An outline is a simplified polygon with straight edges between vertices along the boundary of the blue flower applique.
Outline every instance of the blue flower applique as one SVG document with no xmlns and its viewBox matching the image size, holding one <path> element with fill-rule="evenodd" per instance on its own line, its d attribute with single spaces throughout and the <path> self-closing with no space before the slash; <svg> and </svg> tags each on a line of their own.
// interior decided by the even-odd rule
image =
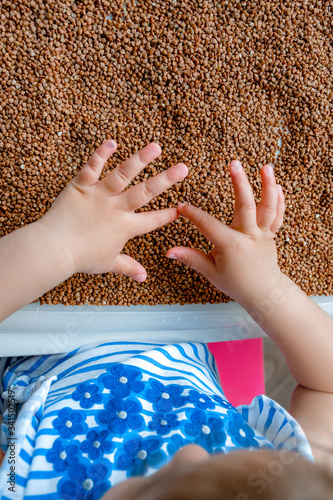
<svg viewBox="0 0 333 500">
<path fill-rule="evenodd" d="M 218 403 L 223 407 L 229 409 L 233 409 L 236 411 L 234 406 L 225 399 L 217 395 L 213 395 L 215 396 L 212 396 L 212 399 Z"/>
<path fill-rule="evenodd" d="M 244 448 L 254 447 L 259 449 L 260 445 L 259 443 L 255 438 L 255 433 L 253 429 L 246 423 L 240 414 L 236 412 L 228 411 L 228 417 L 230 417 L 226 424 L 227 429 L 233 443 L 241 446 Z"/>
<path fill-rule="evenodd" d="M 110 452 L 112 448 L 112 442 L 107 439 L 109 435 L 109 430 L 103 430 L 99 432 L 94 430 L 91 430 L 87 433 L 86 440 L 80 443 L 80 450 L 88 454 L 89 459 L 93 460 L 97 459 L 101 455 Z"/>
<path fill-rule="evenodd" d="M 62 472 L 66 470 L 70 466 L 77 464 L 78 460 L 77 454 L 79 451 L 79 444 L 81 443 L 75 441 L 68 445 L 64 444 L 60 438 L 57 438 L 52 445 L 52 449 L 47 451 L 46 455 L 46 459 L 49 463 L 53 463 L 53 467 L 56 472 Z"/>
<path fill-rule="evenodd" d="M 184 428 L 185 435 L 191 438 L 195 438 L 194 442 L 205 448 L 207 451 L 212 452 L 212 447 L 217 445 L 224 446 L 226 439 L 226 434 L 224 430 L 224 424 L 222 419 L 214 415 L 210 416 L 201 410 L 194 410 L 189 416 L 190 422 L 185 423 Z"/>
<path fill-rule="evenodd" d="M 154 414 L 151 421 L 148 424 L 149 429 L 154 430 L 161 435 L 165 435 L 171 432 L 171 430 L 177 428 L 180 423 L 176 414 L 172 413 L 166 414 L 160 412 Z"/>
<path fill-rule="evenodd" d="M 137 430 L 139 431 L 144 429 L 145 425 L 145 421 L 143 417 L 140 413 L 142 412 L 142 405 L 136 398 L 124 400 L 119 398 L 112 398 L 106 405 L 106 410 L 98 412 L 95 418 L 99 424 L 107 424 L 109 429 L 116 434 L 124 434 L 128 429 Z"/>
<path fill-rule="evenodd" d="M 144 475 L 148 467 L 157 468 L 166 460 L 166 454 L 160 449 L 163 443 L 161 439 L 157 436 L 143 438 L 139 435 L 134 438 L 127 440 L 123 445 L 123 449 L 121 449 L 116 453 L 115 460 L 116 467 L 120 470 L 127 470 L 127 476 Z"/>
<path fill-rule="evenodd" d="M 128 397 L 132 391 L 136 393 L 140 393 L 144 390 L 145 384 L 141 381 L 142 373 L 137 369 L 130 367 L 126 367 L 122 364 L 117 363 L 109 369 L 111 375 L 101 375 L 99 378 L 103 384 L 105 388 L 109 389 L 116 396 L 122 398 Z"/>
<path fill-rule="evenodd" d="M 73 410 L 69 407 L 65 407 L 60 410 L 57 417 L 52 422 L 53 427 L 58 430 L 61 437 L 66 439 L 71 438 L 76 435 L 85 433 L 88 425 L 84 422 L 86 417 L 81 411 Z"/>
<path fill-rule="evenodd" d="M 199 393 L 198 391 L 194 390 L 190 390 L 189 393 L 188 397 L 188 401 L 190 402 L 197 407 L 203 410 L 211 409 L 209 410 L 211 410 L 215 408 L 215 404 L 209 396 L 203 393 Z"/>
<path fill-rule="evenodd" d="M 79 401 L 82 408 L 87 409 L 92 408 L 94 404 L 100 404 L 102 400 L 102 396 L 98 393 L 99 387 L 95 384 L 82 383 L 77 386 L 76 390 L 72 394 L 72 399 L 75 401 Z"/>
<path fill-rule="evenodd" d="M 107 480 L 111 472 L 111 465 L 107 463 L 94 464 L 92 465 L 80 463 L 69 468 L 68 473 L 69 479 L 63 479 L 58 484 L 58 492 L 61 496 L 62 499 L 71 500 L 75 499 L 92 500 L 99 500 L 103 495 L 111 486 L 110 482 Z"/>
<path fill-rule="evenodd" d="M 189 444 L 191 444 L 191 441 L 190 441 L 179 434 L 175 434 L 171 436 L 170 440 L 167 445 L 167 452 L 172 456 L 180 449 Z"/>
<path fill-rule="evenodd" d="M 163 412 L 168 412 L 172 411 L 173 407 L 177 408 L 183 406 L 187 401 L 187 397 L 181 395 L 183 390 L 182 386 L 177 385 L 173 384 L 165 385 L 157 380 L 151 378 L 149 381 L 151 387 L 146 390 L 145 394 L 148 400 L 149 401 L 156 404 L 156 410 Z"/>
</svg>

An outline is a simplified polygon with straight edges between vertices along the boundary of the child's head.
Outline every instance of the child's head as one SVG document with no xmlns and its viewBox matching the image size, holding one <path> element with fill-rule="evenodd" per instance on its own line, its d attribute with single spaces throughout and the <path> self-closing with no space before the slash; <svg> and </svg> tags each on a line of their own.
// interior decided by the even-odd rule
<svg viewBox="0 0 333 500">
<path fill-rule="evenodd" d="M 325 469 L 307 460 L 300 455 L 289 451 L 277 451 L 264 449 L 255 451 L 244 450 L 231 452 L 227 455 L 210 455 L 202 448 L 196 445 L 188 445 L 179 451 L 170 463 L 149 477 L 137 477 L 129 479 L 118 485 L 105 494 L 102 500 L 255 500 L 331 500 L 333 489 L 333 476 Z"/>
</svg>

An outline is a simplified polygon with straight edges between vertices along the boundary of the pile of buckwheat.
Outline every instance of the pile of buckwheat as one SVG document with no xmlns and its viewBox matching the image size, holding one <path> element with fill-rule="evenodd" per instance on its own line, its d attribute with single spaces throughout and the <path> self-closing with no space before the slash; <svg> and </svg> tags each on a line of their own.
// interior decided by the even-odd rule
<svg viewBox="0 0 333 500">
<path fill-rule="evenodd" d="M 276 237 L 280 267 L 309 295 L 332 294 L 332 245 L 333 139 L 332 127 L 333 15 L 331 0 L 253 0 L 249 1 L 159 0 L 118 1 L 2 0 L 0 11 L 0 237 L 40 218 L 101 142 L 109 137 L 118 141 L 118 151 L 108 163 L 102 175 L 151 141 L 159 142 L 164 152 L 134 180 L 135 184 L 179 161 L 188 164 L 189 174 L 185 180 L 154 200 L 141 210 L 164 208 L 183 202 L 195 204 L 229 225 L 232 221 L 234 196 L 227 166 L 232 158 L 242 160 L 258 202 L 260 198 L 260 167 L 267 162 L 274 164 L 277 182 L 282 185 L 286 200 L 285 222 Z M 226 302 L 230 299 L 219 292 L 199 274 L 164 256 L 172 245 L 188 245 L 207 251 L 212 247 L 189 221 L 181 217 L 172 224 L 129 242 L 123 250 L 148 268 L 148 280 L 140 284 L 120 275 L 76 275 L 43 296 L 40 303 L 115 305 Z"/>
</svg>

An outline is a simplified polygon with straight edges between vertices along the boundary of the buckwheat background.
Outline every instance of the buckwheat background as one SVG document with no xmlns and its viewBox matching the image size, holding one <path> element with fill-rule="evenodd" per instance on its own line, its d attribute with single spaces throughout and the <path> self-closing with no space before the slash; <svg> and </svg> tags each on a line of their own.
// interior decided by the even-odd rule
<svg viewBox="0 0 333 500">
<path fill-rule="evenodd" d="M 162 156 L 135 179 L 136 183 L 180 161 L 189 166 L 187 179 L 151 202 L 144 210 L 163 208 L 185 201 L 197 205 L 227 224 L 232 222 L 234 197 L 227 163 L 236 158 L 242 161 L 254 190 L 256 201 L 260 201 L 260 167 L 267 162 L 274 163 L 277 182 L 282 185 L 286 200 L 285 222 L 276 237 L 280 267 L 308 294 L 332 294 L 332 216 L 333 140 L 332 123 L 333 17 L 331 1 L 258 1 L 132 0 L 124 6 L 122 1 L 5 1 L 0 3 L 0 237 L 37 219 L 46 212 L 55 198 L 104 139 L 113 137 L 118 143 L 118 151 L 108 163 L 103 174 L 152 140 L 158 142 L 163 150 Z M 229 300 L 197 273 L 165 257 L 166 250 L 174 245 L 189 245 L 208 252 L 210 245 L 187 220 L 181 218 L 166 227 L 130 241 L 123 250 L 147 267 L 148 279 L 142 285 L 119 275 L 76 275 L 41 297 L 41 303 L 85 304 L 150 304 L 224 302 Z"/>
</svg>

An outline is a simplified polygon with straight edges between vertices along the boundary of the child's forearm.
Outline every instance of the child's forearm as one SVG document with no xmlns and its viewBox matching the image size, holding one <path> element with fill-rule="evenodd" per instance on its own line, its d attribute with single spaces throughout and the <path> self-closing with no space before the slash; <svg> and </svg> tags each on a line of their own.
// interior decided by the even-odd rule
<svg viewBox="0 0 333 500">
<path fill-rule="evenodd" d="M 281 272 L 281 282 L 273 288 L 271 294 L 246 304 L 241 304 L 259 325 L 277 345 L 284 355 L 293 376 L 299 384 L 314 390 L 333 393 L 333 320 L 293 282 Z"/>
<path fill-rule="evenodd" d="M 0 322 L 20 308 L 34 300 L 73 274 L 74 266 L 70 255 L 64 246 L 49 232 L 39 223 L 35 222 L 24 227 L 0 239 Z"/>
</svg>

